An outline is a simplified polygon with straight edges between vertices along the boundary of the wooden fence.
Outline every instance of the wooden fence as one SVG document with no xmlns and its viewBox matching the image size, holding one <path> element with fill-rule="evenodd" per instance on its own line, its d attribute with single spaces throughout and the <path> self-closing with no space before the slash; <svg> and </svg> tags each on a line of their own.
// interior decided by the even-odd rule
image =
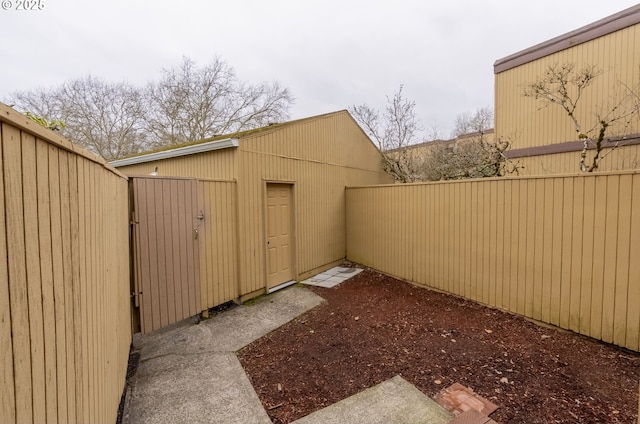
<svg viewBox="0 0 640 424">
<path fill-rule="evenodd" d="M 386 186 L 354 187 L 347 189 L 347 258 L 400 278 L 461 296 L 638 351 L 640 334 L 640 175 L 637 171 L 586 175 L 516 178 Z"/>
<path fill-rule="evenodd" d="M 118 406 L 124 385 L 131 337 L 130 322 L 127 180 L 102 161 L 0 103 L 0 297 L 0 423 L 115 422 Z"/>
</svg>

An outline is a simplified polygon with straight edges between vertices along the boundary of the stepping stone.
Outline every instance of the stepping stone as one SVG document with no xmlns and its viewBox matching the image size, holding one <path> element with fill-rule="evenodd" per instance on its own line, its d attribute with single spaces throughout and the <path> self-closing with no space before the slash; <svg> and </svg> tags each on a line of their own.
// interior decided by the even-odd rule
<svg viewBox="0 0 640 424">
<path fill-rule="evenodd" d="M 454 415 L 461 418 L 460 423 L 478 423 L 483 424 L 491 421 L 487 416 L 496 410 L 498 406 L 474 392 L 471 388 L 466 387 L 458 383 L 455 383 L 441 391 L 436 395 L 435 400 L 439 404 Z M 480 421 L 474 417 L 486 417 L 488 420 Z M 465 421 L 466 418 L 471 421 Z"/>
</svg>

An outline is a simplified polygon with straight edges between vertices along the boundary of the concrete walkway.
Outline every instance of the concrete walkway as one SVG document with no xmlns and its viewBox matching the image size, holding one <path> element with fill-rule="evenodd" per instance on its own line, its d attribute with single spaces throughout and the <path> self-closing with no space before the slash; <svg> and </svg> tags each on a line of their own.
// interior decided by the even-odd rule
<svg viewBox="0 0 640 424">
<path fill-rule="evenodd" d="M 302 286 L 292 286 L 264 297 L 249 305 L 239 306 L 197 324 L 189 320 L 144 336 L 137 334 L 134 338 L 134 346 L 140 350 L 139 366 L 126 396 L 123 424 L 202 424 L 208 423 L 241 424 L 267 424 L 271 422 L 238 359 L 235 352 L 323 302 L 322 298 Z M 295 424 L 446 424 L 453 416 L 398 375 L 391 379 L 299 420 Z M 338 285 L 341 281 L 326 281 L 335 274 L 327 274 L 325 279 L 311 283 Z M 346 277 L 357 273 L 349 269 L 338 278 Z"/>
<path fill-rule="evenodd" d="M 399 376 L 388 380 L 328 407 L 313 413 L 292 423 L 293 424 L 429 424 L 447 424 L 454 416 L 424 394 L 414 386 Z"/>
<path fill-rule="evenodd" d="M 240 306 L 197 324 L 187 321 L 145 336 L 134 337 L 134 346 L 140 349 L 140 362 L 126 401 L 123 419 L 123 424 L 176 424 L 185 423 L 266 424 L 271 423 L 234 352 L 254 341 L 321 303 L 323 299 L 305 288 L 294 286 L 265 297 L 248 306 Z"/>
</svg>

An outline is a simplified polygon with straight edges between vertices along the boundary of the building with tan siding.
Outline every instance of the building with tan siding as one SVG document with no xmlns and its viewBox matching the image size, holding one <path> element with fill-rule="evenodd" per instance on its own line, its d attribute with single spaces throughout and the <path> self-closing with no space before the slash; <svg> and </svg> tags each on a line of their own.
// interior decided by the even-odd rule
<svg viewBox="0 0 640 424">
<path fill-rule="evenodd" d="M 565 111 L 553 104 L 546 106 L 539 100 L 524 96 L 524 88 L 541 77 L 550 66 L 573 65 L 577 69 L 593 65 L 601 72 L 583 93 L 576 110 L 576 116 L 585 130 L 597 124 L 597 115 L 611 111 L 633 87 L 638 87 L 640 79 L 640 4 L 576 30 L 544 42 L 496 61 L 494 65 L 495 81 L 495 138 L 506 138 L 512 141 L 510 156 L 519 159 L 524 168 L 520 173 L 529 175 L 579 172 L 579 164 L 582 141 L 578 140 L 574 125 Z M 599 170 L 617 170 L 640 168 L 640 118 L 636 112 L 629 122 L 620 122 L 607 129 L 607 137 L 622 138 L 619 142 L 620 147 L 611 152 L 609 147 L 603 152 L 609 155 L 601 161 Z"/>
<path fill-rule="evenodd" d="M 200 190 L 205 197 L 218 196 L 219 202 L 207 201 L 209 206 L 202 208 L 204 227 L 221 204 L 234 203 L 229 215 L 230 225 L 218 224 L 218 230 L 209 229 L 207 234 L 201 233 L 199 252 L 203 310 L 232 299 L 255 296 L 292 281 L 298 281 L 340 263 L 345 257 L 345 186 L 391 183 L 391 177 L 383 171 L 381 154 L 347 111 L 341 111 L 187 144 L 172 149 L 145 154 L 112 162 L 121 172 L 131 176 L 160 179 L 164 177 L 186 177 L 209 183 L 230 183 L 234 188 L 215 191 Z M 202 241 L 224 237 L 230 241 L 216 250 Z M 235 224 L 236 230 L 223 234 L 221 230 Z M 226 253 L 224 262 L 219 260 Z M 229 193 L 219 196 L 225 190 Z"/>
</svg>

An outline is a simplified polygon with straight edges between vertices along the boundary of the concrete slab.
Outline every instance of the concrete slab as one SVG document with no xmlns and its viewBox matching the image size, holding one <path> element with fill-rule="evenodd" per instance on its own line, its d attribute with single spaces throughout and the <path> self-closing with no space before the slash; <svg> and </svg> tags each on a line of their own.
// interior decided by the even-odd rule
<svg viewBox="0 0 640 424">
<path fill-rule="evenodd" d="M 145 336 L 135 335 L 134 344 L 140 351 L 140 361 L 137 372 L 129 389 L 122 424 L 174 423 L 179 424 L 185 423 L 266 424 L 270 421 L 234 352 L 325 301 L 304 287 L 293 286 L 257 300 L 254 304 L 239 306 L 197 324 L 189 319 L 173 326 Z"/>
<path fill-rule="evenodd" d="M 206 353 L 177 355 L 170 354 L 140 363 L 130 396 L 129 407 L 123 421 L 130 424 L 177 424 L 233 423 L 270 424 L 271 422 L 237 358 L 233 353 Z"/>
<path fill-rule="evenodd" d="M 291 424 L 430 424 L 446 424 L 454 417 L 452 415 L 401 377 L 397 376 L 391 379 L 298 420 Z"/>
<path fill-rule="evenodd" d="M 331 288 L 341 283 L 363 271 L 363 269 L 357 268 L 335 267 L 330 269 L 301 282 L 302 284 L 322 287 L 327 288 Z"/>
</svg>

